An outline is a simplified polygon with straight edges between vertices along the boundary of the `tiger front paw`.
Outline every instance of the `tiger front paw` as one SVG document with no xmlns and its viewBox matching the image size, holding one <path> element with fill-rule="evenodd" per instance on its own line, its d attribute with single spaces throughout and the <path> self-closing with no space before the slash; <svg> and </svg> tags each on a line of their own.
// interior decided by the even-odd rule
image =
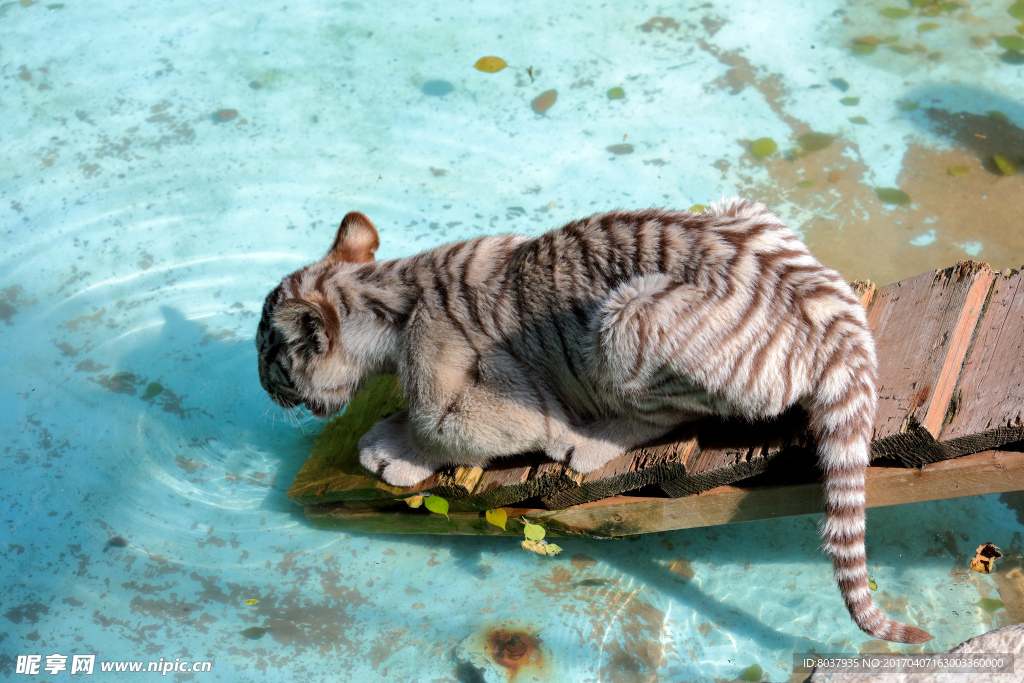
<svg viewBox="0 0 1024 683">
<path fill-rule="evenodd" d="M 411 448 L 405 433 L 404 424 L 396 424 L 389 421 L 379 423 L 359 440 L 360 452 L 360 463 L 369 470 L 379 475 L 386 483 L 396 486 L 407 487 L 417 484 L 434 473 L 437 469 L 419 461 L 416 451 Z"/>
</svg>

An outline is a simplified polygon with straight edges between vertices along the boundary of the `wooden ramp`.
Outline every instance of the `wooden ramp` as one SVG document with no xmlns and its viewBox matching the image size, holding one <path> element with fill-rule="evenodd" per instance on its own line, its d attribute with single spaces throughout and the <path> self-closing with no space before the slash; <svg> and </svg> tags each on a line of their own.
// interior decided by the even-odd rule
<svg viewBox="0 0 1024 683">
<path fill-rule="evenodd" d="M 552 531 L 599 536 L 614 536 L 819 511 L 820 495 L 805 415 L 797 409 L 768 424 L 705 420 L 678 430 L 662 440 L 631 451 L 595 473 L 580 475 L 555 462 L 522 458 L 494 462 L 489 469 L 459 468 L 438 473 L 413 488 L 387 486 L 358 464 L 357 439 L 378 419 L 401 407 L 401 391 L 394 377 L 382 377 L 355 397 L 347 412 L 327 425 L 288 494 L 316 525 L 357 530 L 405 533 L 502 533 L 484 522 L 482 510 L 505 507 L 510 516 L 542 520 Z M 986 264 L 964 262 L 945 270 L 931 272 L 879 289 L 869 283 L 856 285 L 876 338 L 880 375 L 879 408 L 874 430 L 868 506 L 1024 489 L 1024 448 L 992 452 L 1024 439 L 1024 278 L 1016 271 L 993 272 Z M 423 494 L 444 496 L 451 504 L 451 520 L 402 505 L 401 500 Z M 753 482 L 728 486 L 755 476 Z"/>
</svg>

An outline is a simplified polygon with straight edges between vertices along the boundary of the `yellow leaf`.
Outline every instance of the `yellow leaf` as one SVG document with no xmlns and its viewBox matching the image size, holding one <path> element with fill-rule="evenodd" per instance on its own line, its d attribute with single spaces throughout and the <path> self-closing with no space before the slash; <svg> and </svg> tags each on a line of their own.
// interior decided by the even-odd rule
<svg viewBox="0 0 1024 683">
<path fill-rule="evenodd" d="M 486 520 L 491 524 L 501 528 L 502 530 L 506 530 L 507 514 L 502 508 L 491 510 L 487 510 L 485 513 Z"/>
<path fill-rule="evenodd" d="M 424 497 L 423 495 L 415 495 L 403 499 L 406 504 L 411 508 L 415 509 L 420 507 L 423 505 Z"/>
<path fill-rule="evenodd" d="M 488 73 L 495 73 L 507 67 L 507 64 L 502 58 L 493 56 L 486 56 L 479 59 L 475 64 L 475 69 Z"/>
<path fill-rule="evenodd" d="M 545 542 L 545 551 L 547 555 L 551 556 L 556 555 L 564 550 L 559 546 L 555 544 Z"/>
<path fill-rule="evenodd" d="M 524 522 L 524 534 L 527 539 L 537 541 L 541 541 L 545 536 L 545 530 L 542 526 L 534 524 L 528 522 Z"/>
<path fill-rule="evenodd" d="M 259 600 L 254 598 L 251 598 L 244 601 L 244 604 L 248 606 L 254 605 L 260 602 Z"/>
</svg>

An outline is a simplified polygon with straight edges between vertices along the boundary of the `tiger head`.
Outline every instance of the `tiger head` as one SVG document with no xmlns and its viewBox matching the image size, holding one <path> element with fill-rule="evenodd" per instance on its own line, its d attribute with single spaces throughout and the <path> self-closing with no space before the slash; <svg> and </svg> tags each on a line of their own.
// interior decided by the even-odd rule
<svg viewBox="0 0 1024 683">
<path fill-rule="evenodd" d="M 362 383 L 382 362 L 373 352 L 374 344 L 380 341 L 381 326 L 375 311 L 359 303 L 366 286 L 355 276 L 361 265 L 373 262 L 379 243 L 379 236 L 373 224 L 362 213 L 350 212 L 342 221 L 330 250 L 324 258 L 289 275 L 266 297 L 256 336 L 260 383 L 274 402 L 288 409 L 303 403 L 317 417 L 326 417 L 340 410 Z"/>
</svg>

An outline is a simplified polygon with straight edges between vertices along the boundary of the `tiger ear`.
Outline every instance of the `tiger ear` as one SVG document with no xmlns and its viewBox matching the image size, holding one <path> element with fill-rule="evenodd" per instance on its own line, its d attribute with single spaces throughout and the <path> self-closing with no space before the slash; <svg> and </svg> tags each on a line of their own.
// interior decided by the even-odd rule
<svg viewBox="0 0 1024 683">
<path fill-rule="evenodd" d="M 328 253 L 328 258 L 351 263 L 366 263 L 374 261 L 374 254 L 379 246 L 379 235 L 374 225 L 365 215 L 359 212 L 350 212 L 344 218 L 339 227 L 333 243 Z"/>
<path fill-rule="evenodd" d="M 310 358 L 326 353 L 330 346 L 330 331 L 322 311 L 316 304 L 302 299 L 289 299 L 279 305 L 274 316 L 275 325 L 289 343 L 304 355 Z"/>
</svg>

